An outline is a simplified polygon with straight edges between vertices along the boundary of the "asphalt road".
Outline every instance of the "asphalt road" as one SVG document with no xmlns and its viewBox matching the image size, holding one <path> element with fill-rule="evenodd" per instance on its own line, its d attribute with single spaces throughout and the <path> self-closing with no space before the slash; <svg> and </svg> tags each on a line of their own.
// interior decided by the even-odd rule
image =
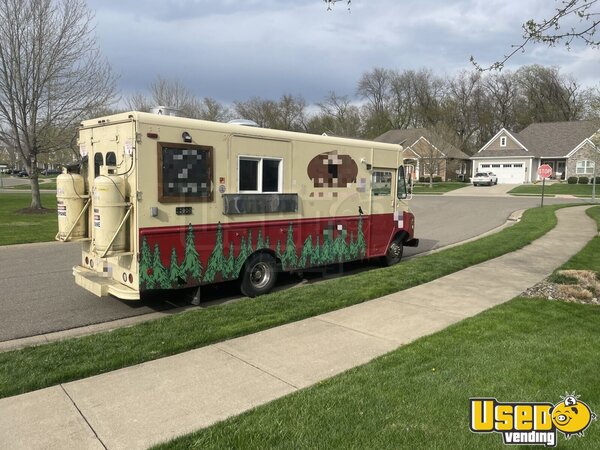
<svg viewBox="0 0 600 450">
<path fill-rule="evenodd" d="M 74 284 L 71 268 L 80 260 L 79 243 L 52 243 L 0 246 L 0 342 L 18 338 L 47 333 L 139 315 L 184 305 L 188 299 L 174 291 L 158 295 L 144 304 L 137 302 L 124 302 L 111 297 L 98 298 Z M 427 251 L 471 238 L 502 225 L 513 211 L 539 205 L 539 198 L 517 197 L 494 198 L 472 197 L 416 196 L 410 204 L 416 218 L 416 235 L 420 240 L 419 248 L 405 248 L 405 256 Z M 203 306 L 220 302 L 239 296 L 231 283 L 203 290 Z M 282 285 L 286 287 L 298 283 L 298 277 L 283 277 Z M 574 200 L 547 199 L 546 203 L 568 203 Z"/>
</svg>

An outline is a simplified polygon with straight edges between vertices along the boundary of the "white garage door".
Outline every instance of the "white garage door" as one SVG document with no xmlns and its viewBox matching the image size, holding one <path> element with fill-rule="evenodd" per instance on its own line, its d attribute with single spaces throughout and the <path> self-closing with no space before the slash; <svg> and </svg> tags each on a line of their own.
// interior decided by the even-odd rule
<svg viewBox="0 0 600 450">
<path fill-rule="evenodd" d="M 478 171 L 490 172 L 490 171 L 497 175 L 499 184 L 519 184 L 525 182 L 525 163 L 519 162 L 504 162 L 500 163 L 484 163 L 479 165 Z"/>
</svg>

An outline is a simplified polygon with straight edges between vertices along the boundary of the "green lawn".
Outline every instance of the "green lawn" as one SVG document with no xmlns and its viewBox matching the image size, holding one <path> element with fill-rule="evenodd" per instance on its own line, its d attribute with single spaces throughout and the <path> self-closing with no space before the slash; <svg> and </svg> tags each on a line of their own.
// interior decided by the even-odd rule
<svg viewBox="0 0 600 450">
<path fill-rule="evenodd" d="M 525 246 L 554 227 L 556 223 L 555 211 L 558 205 L 527 210 L 520 222 L 496 234 L 430 255 L 406 261 L 392 267 L 372 270 L 299 288 L 284 290 L 260 297 L 185 313 L 105 333 L 0 354 L 0 398 L 85 377 L 204 346 L 345 307 L 424 283 Z"/>
<path fill-rule="evenodd" d="M 553 183 L 545 186 L 544 193 L 552 195 L 565 195 L 584 196 L 591 197 L 592 193 L 592 184 L 585 185 L 561 183 Z M 542 183 L 526 185 L 517 186 L 508 193 L 510 194 L 518 194 L 541 195 L 542 189 Z M 600 186 L 596 186 L 596 193 L 599 198 L 600 196 Z"/>
<path fill-rule="evenodd" d="M 304 390 L 158 447 L 162 449 L 287 448 L 441 449 L 504 448 L 500 434 L 474 434 L 469 431 L 469 397 L 493 397 L 505 402 L 545 401 L 555 403 L 567 392 L 576 391 L 594 411 L 600 410 L 600 392 L 597 378 L 600 368 L 597 350 L 600 346 L 600 308 L 592 306 L 519 298 L 450 327 L 443 331 L 416 341 L 369 363 Z M 559 435 L 559 448 L 600 449 L 600 424 L 593 423 L 583 438 L 573 437 L 569 442 Z"/>
<path fill-rule="evenodd" d="M 58 222 L 56 211 L 56 198 L 55 194 L 45 193 L 41 195 L 43 206 L 52 210 L 42 214 L 25 214 L 18 211 L 30 206 L 31 201 L 31 195 L 27 193 L 0 193 L 0 245 L 49 241 L 53 240 L 57 232 Z"/>
<path fill-rule="evenodd" d="M 409 448 L 505 448 L 500 434 L 475 434 L 469 431 L 469 397 L 492 397 L 501 402 L 559 402 L 563 394 L 575 392 L 596 412 L 600 412 L 600 392 L 598 386 L 600 335 L 600 307 L 536 299 L 516 298 L 509 302 L 465 320 L 431 336 L 427 336 L 362 366 L 271 403 L 157 447 L 161 449 L 252 448 L 380 448 L 384 449 Z M 600 449 L 600 425 L 594 421 L 583 437 L 573 437 L 568 441 L 558 432 L 559 448 Z M 565 266 L 583 268 L 597 267 L 600 251 L 600 237 L 596 237 Z M 594 208 L 592 215 L 600 224 L 600 208 Z"/>
<path fill-rule="evenodd" d="M 428 183 L 418 183 L 414 185 L 413 192 L 415 194 L 442 194 L 454 190 L 469 186 L 469 183 L 457 182 L 440 182 L 432 184 L 434 185 L 430 188 Z"/>
</svg>

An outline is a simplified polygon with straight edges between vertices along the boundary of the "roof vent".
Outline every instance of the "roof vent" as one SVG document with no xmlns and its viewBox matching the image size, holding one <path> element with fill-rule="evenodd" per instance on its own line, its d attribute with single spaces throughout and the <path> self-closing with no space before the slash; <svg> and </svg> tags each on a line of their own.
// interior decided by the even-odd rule
<svg viewBox="0 0 600 450">
<path fill-rule="evenodd" d="M 229 121 L 226 123 L 246 126 L 255 127 L 259 127 L 259 125 L 255 122 L 251 120 L 243 119 L 234 119 Z"/>
<path fill-rule="evenodd" d="M 181 114 L 180 110 L 174 108 L 163 106 L 157 106 L 150 109 L 150 112 L 154 114 L 168 116 L 172 116 L 179 117 Z"/>
</svg>

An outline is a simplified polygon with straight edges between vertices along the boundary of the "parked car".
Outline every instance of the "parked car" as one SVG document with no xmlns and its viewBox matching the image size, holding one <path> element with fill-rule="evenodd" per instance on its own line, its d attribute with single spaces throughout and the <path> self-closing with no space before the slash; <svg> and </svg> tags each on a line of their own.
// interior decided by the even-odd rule
<svg viewBox="0 0 600 450">
<path fill-rule="evenodd" d="M 57 175 L 61 173 L 61 171 L 57 169 L 44 169 L 46 170 L 42 170 L 41 174 L 44 175 Z"/>
<path fill-rule="evenodd" d="M 472 182 L 474 186 L 482 185 L 486 185 L 490 186 L 494 185 L 498 183 L 498 178 L 494 173 L 490 172 L 478 172 L 472 177 Z"/>
<path fill-rule="evenodd" d="M 19 177 L 28 177 L 29 175 L 27 171 L 23 170 L 24 171 L 19 171 L 16 175 Z"/>
</svg>

